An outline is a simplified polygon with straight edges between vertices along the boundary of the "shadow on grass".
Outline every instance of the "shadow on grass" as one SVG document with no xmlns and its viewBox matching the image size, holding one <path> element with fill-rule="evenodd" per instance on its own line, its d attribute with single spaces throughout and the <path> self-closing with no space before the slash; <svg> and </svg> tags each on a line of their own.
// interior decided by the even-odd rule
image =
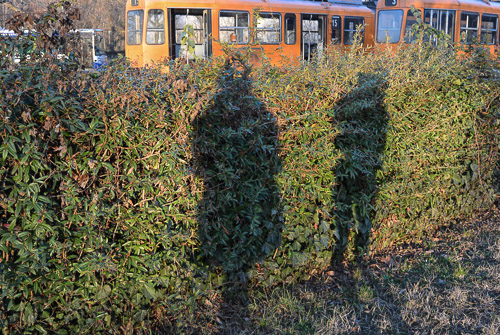
<svg viewBox="0 0 500 335">
<path fill-rule="evenodd" d="M 401 246 L 384 254 L 378 254 L 365 258 L 357 263 L 342 263 L 305 283 L 278 287 L 271 291 L 250 291 L 250 320 L 238 328 L 238 333 L 245 334 L 361 334 L 365 335 L 390 334 L 498 334 L 500 323 L 498 316 L 498 277 L 500 262 L 500 213 L 495 209 L 491 215 L 464 223 L 460 229 L 454 228 L 437 232 L 428 239 L 433 243 L 417 246 Z"/>
<path fill-rule="evenodd" d="M 334 189 L 337 207 L 335 213 L 336 239 L 331 262 L 332 267 L 331 274 L 341 283 L 338 288 L 342 293 L 342 307 L 350 306 L 355 319 L 349 326 L 354 331 L 365 333 L 383 333 L 387 331 L 384 326 L 373 321 L 367 314 L 374 312 L 384 314 L 382 309 L 377 310 L 378 306 L 367 309 L 377 297 L 377 287 L 373 285 L 371 269 L 363 264 L 363 255 L 369 246 L 372 230 L 372 219 L 375 215 L 372 204 L 378 192 L 377 172 L 382 168 L 382 159 L 386 143 L 386 133 L 389 121 L 389 116 L 383 104 L 384 99 L 383 78 L 379 75 L 360 73 L 358 77 L 358 85 L 337 104 L 335 120 L 340 133 L 335 142 L 335 146 L 341 151 L 343 157 L 336 169 L 337 182 Z M 391 318 L 403 325 L 400 309 L 392 303 L 390 309 Z"/>
</svg>

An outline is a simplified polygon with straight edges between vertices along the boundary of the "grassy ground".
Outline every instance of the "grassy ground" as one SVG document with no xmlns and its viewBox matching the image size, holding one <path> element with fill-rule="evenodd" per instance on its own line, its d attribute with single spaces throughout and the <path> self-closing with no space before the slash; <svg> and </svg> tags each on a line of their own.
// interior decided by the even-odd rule
<svg viewBox="0 0 500 335">
<path fill-rule="evenodd" d="M 215 295 L 206 301 L 206 308 L 195 312 L 182 332 L 202 334 L 492 334 L 500 334 L 500 211 L 496 209 L 487 215 L 480 216 L 469 222 L 444 228 L 434 234 L 421 246 L 406 246 L 376 254 L 356 264 L 342 265 L 300 285 L 284 286 L 268 291 L 240 291 L 236 300 Z"/>
</svg>

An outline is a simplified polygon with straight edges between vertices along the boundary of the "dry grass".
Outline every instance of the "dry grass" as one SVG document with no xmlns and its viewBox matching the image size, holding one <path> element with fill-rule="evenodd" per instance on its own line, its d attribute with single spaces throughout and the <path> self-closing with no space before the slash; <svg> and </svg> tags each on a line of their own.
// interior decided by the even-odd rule
<svg viewBox="0 0 500 335">
<path fill-rule="evenodd" d="M 469 222 L 444 228 L 428 238 L 425 245 L 400 247 L 377 254 L 356 264 L 344 265 L 331 270 L 301 285 L 285 286 L 266 291 L 238 289 L 224 297 L 214 295 L 203 310 L 194 311 L 191 316 L 177 332 L 203 334 L 487 334 L 492 335 L 500 333 L 500 212 L 496 209 Z"/>
</svg>

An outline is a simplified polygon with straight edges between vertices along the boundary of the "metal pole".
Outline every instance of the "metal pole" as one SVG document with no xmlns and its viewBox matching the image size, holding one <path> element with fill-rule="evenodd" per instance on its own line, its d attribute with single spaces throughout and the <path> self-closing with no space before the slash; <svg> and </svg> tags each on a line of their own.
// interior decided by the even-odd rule
<svg viewBox="0 0 500 335">
<path fill-rule="evenodd" d="M 301 31 L 302 49 L 302 56 L 304 61 L 305 59 L 305 40 L 304 23 L 304 15 L 303 17 L 301 13 Z"/>
<path fill-rule="evenodd" d="M 6 23 L 5 15 L 6 17 L 5 8 L 5 3 L 8 1 L 6 0 L 0 0 L 0 4 L 2 5 L 2 19 L 0 27 L 3 29 L 5 29 L 5 21 Z"/>
</svg>

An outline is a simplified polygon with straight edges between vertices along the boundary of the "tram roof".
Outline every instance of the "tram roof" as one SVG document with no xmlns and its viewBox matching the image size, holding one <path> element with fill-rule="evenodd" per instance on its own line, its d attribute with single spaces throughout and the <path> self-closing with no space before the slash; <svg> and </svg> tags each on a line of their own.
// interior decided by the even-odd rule
<svg viewBox="0 0 500 335">
<path fill-rule="evenodd" d="M 165 5 L 166 4 L 174 7 L 189 8 L 191 4 L 197 7 L 203 4 L 208 4 L 221 6 L 225 4 L 232 5 L 241 4 L 246 6 L 263 7 L 271 7 L 275 6 L 284 7 L 290 6 L 297 7 L 309 7 L 316 8 L 321 6 L 326 7 L 331 6 L 363 8 L 370 9 L 363 2 L 362 0 L 331 0 L 325 1 L 303 0 L 175 0 L 171 1 L 161 0 L 143 0 L 147 8 L 159 4 Z M 127 7 L 131 9 L 135 7 L 130 5 L 130 1 L 127 1 Z"/>
</svg>

